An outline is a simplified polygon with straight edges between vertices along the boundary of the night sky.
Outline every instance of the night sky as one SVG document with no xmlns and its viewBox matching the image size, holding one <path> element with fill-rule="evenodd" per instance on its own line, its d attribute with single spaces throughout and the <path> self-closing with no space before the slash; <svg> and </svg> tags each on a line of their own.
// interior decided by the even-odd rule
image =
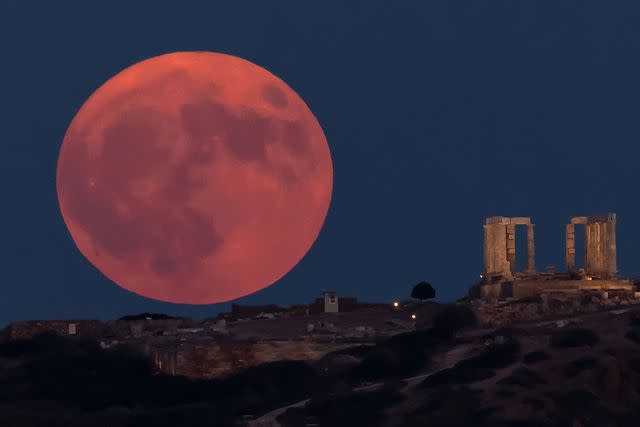
<svg viewBox="0 0 640 427">
<path fill-rule="evenodd" d="M 463 297 L 482 269 L 482 225 L 485 215 L 531 216 L 536 226 L 537 268 L 552 264 L 561 269 L 564 264 L 564 226 L 571 216 L 616 212 L 618 216 L 618 264 L 622 276 L 640 274 L 636 245 L 640 238 L 640 202 L 637 198 L 637 171 L 640 131 L 640 6 L 639 2 L 547 1 L 528 2 L 326 1 L 205 1 L 10 1 L 0 4 L 0 50 L 3 147 L 0 164 L 3 199 L 1 245 L 0 325 L 23 319 L 72 318 L 115 318 L 126 314 L 150 311 L 203 318 L 229 308 L 230 304 L 195 306 L 161 303 L 127 292 L 109 281 L 80 254 L 67 231 L 58 207 L 55 178 L 58 153 L 67 127 L 86 98 L 105 81 L 123 69 L 143 59 L 176 51 L 212 51 L 235 55 L 262 66 L 288 83 L 307 103 L 322 126 L 331 149 L 334 166 L 334 196 L 324 228 L 309 253 L 288 275 L 267 289 L 238 301 L 244 304 L 289 304 L 310 302 L 326 288 L 370 302 L 408 297 L 411 286 L 421 280 L 431 281 L 443 301 Z"/>
</svg>

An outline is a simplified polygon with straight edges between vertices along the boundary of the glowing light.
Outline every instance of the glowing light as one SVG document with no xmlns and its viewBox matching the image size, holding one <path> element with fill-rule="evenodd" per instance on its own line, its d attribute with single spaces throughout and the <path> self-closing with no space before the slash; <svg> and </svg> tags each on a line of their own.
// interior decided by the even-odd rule
<svg viewBox="0 0 640 427">
<path fill-rule="evenodd" d="M 399 301 L 398 303 L 397 301 L 393 303 L 394 308 L 395 307 L 398 307 L 399 305 Z"/>
<path fill-rule="evenodd" d="M 412 320 L 415 320 L 416 319 L 416 315 L 414 314 L 412 314 L 411 317 Z"/>
</svg>

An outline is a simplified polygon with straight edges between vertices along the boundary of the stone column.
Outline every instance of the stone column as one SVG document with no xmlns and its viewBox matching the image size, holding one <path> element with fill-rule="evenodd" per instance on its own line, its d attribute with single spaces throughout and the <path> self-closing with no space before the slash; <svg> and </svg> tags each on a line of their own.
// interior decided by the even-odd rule
<svg viewBox="0 0 640 427">
<path fill-rule="evenodd" d="M 604 236 L 605 223 L 596 222 L 595 226 L 595 230 L 596 250 L 595 254 L 596 260 L 596 269 L 597 276 L 601 277 L 605 275 L 604 260 L 604 245 L 605 243 L 603 238 Z"/>
<path fill-rule="evenodd" d="M 567 224 L 566 227 L 566 270 L 571 272 L 576 270 L 575 257 L 575 224 Z"/>
<path fill-rule="evenodd" d="M 490 272 L 491 262 L 491 249 L 489 240 L 490 236 L 490 229 L 489 225 L 484 224 L 483 227 L 483 275 L 486 276 Z"/>
<path fill-rule="evenodd" d="M 590 272 L 592 267 L 590 258 L 591 252 L 590 248 L 592 244 L 591 232 L 590 228 L 591 224 L 584 224 L 584 270 L 587 275 Z"/>
<path fill-rule="evenodd" d="M 495 274 L 500 274 L 506 276 L 510 276 L 509 267 L 507 261 L 507 253 L 506 244 L 507 236 L 505 224 L 495 223 L 488 223 L 483 226 L 484 236 L 484 275 Z"/>
<path fill-rule="evenodd" d="M 615 214 L 609 214 L 607 223 L 604 223 L 604 242 L 603 248 L 604 256 L 604 269 L 606 278 L 617 278 L 617 263 L 616 256 L 617 258 L 616 239 L 616 229 Z"/>
<path fill-rule="evenodd" d="M 535 262 L 535 251 L 534 228 L 534 224 L 527 224 L 527 270 L 529 273 L 533 273 L 536 271 Z"/>
<path fill-rule="evenodd" d="M 589 275 L 595 275 L 596 271 L 596 266 L 597 262 L 596 255 L 596 246 L 595 227 L 595 223 L 588 223 L 584 225 L 585 234 L 584 245 L 585 254 L 584 265 L 585 273 Z"/>
<path fill-rule="evenodd" d="M 507 256 L 507 260 L 509 264 L 509 271 L 513 274 L 516 270 L 516 260 L 515 237 L 515 224 L 506 224 L 506 242 Z"/>
<path fill-rule="evenodd" d="M 600 222 L 591 223 L 592 238 L 591 271 L 591 275 L 602 278 L 605 274 L 604 267 L 603 248 L 604 244 L 603 239 L 603 231 L 605 224 Z"/>
</svg>

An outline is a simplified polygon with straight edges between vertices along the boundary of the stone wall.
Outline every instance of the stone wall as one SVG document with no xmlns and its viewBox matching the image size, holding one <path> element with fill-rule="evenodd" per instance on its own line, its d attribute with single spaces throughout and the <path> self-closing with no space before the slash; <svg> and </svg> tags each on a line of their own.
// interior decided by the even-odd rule
<svg viewBox="0 0 640 427">
<path fill-rule="evenodd" d="M 349 347 L 355 345 L 351 343 L 319 342 L 304 339 L 290 340 L 258 341 L 254 342 L 229 340 L 217 338 L 201 338 L 189 340 L 167 340 L 144 343 L 142 350 L 153 359 L 158 369 L 172 375 L 183 375 L 194 378 L 215 378 L 264 363 L 282 360 L 316 360 L 330 352 Z"/>
<path fill-rule="evenodd" d="M 521 298 L 534 295 L 543 292 L 551 292 L 555 290 L 566 292 L 584 290 L 619 290 L 632 291 L 633 287 L 632 282 L 625 280 L 529 280 L 523 280 L 521 281 L 514 281 L 512 285 L 512 294 L 510 296 L 517 298 Z"/>
<path fill-rule="evenodd" d="M 542 293 L 555 291 L 569 293 L 575 293 L 580 291 L 597 290 L 622 290 L 630 292 L 634 290 L 633 282 L 621 279 L 601 280 L 593 280 L 579 279 L 571 280 L 561 278 L 559 274 L 547 278 L 543 277 L 528 279 L 519 279 L 504 281 L 493 283 L 486 281 L 474 286 L 470 289 L 469 296 L 473 298 L 493 299 L 516 298 L 523 298 L 538 295 Z"/>
<path fill-rule="evenodd" d="M 588 291 L 583 290 L 573 294 L 564 292 L 551 292 L 531 297 L 519 298 L 509 298 L 505 300 L 491 302 L 481 299 L 470 300 L 470 306 L 474 311 L 480 325 L 491 327 L 506 325 L 516 321 L 540 320 L 557 316 L 566 316 L 575 315 L 580 313 L 593 312 L 632 305 L 640 304 L 640 300 L 636 293 L 623 290 L 601 291 L 594 290 Z"/>
</svg>

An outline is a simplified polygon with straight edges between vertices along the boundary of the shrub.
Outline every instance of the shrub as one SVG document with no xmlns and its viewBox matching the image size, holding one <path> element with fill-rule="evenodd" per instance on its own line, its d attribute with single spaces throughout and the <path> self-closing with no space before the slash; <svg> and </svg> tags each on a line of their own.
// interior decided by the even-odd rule
<svg viewBox="0 0 640 427">
<path fill-rule="evenodd" d="M 447 305 L 441 309 L 441 311 L 437 313 L 434 319 L 434 328 L 450 335 L 454 335 L 458 331 L 462 329 L 472 327 L 476 325 L 477 321 L 475 314 L 471 308 L 463 305 Z"/>
<path fill-rule="evenodd" d="M 400 402 L 406 398 L 403 394 L 396 390 L 383 387 L 382 389 L 375 391 L 354 393 L 350 395 L 342 397 L 326 395 L 318 396 L 314 397 L 306 406 L 306 416 L 312 416 L 319 420 L 320 425 L 335 426 L 333 425 L 358 426 L 375 426 L 382 425 L 385 417 L 384 408 L 390 405 Z"/>
<path fill-rule="evenodd" d="M 458 362 L 454 367 L 443 370 L 428 377 L 420 384 L 424 387 L 432 387 L 447 384 L 458 384 L 474 382 L 490 378 L 495 376 L 495 369 L 501 369 L 510 365 L 518 359 L 520 348 L 520 344 L 515 337 L 503 337 L 503 340 L 497 340 L 489 345 L 478 355 Z"/>
<path fill-rule="evenodd" d="M 505 388 L 498 388 L 495 393 L 497 397 L 507 398 L 511 397 L 515 395 L 515 391 L 511 390 L 513 389 Z"/>
<path fill-rule="evenodd" d="M 640 374 L 640 358 L 637 357 L 632 359 L 629 362 L 629 364 L 632 370 L 639 374 Z"/>
<path fill-rule="evenodd" d="M 499 336 L 516 337 L 530 336 L 531 334 L 530 332 L 524 329 L 515 327 L 508 326 L 506 327 L 501 327 L 495 330 L 490 333 L 483 336 L 482 338 L 486 340 L 489 339 L 494 339 Z"/>
<path fill-rule="evenodd" d="M 306 425 L 308 420 L 306 408 L 297 407 L 293 407 L 287 409 L 284 413 L 280 415 L 276 418 L 278 422 L 282 425 L 286 427 L 291 426 L 302 426 Z"/>
<path fill-rule="evenodd" d="M 497 339 L 489 345 L 478 355 L 458 362 L 454 367 L 443 370 L 428 377 L 420 384 L 424 387 L 431 387 L 449 384 L 458 384 L 474 382 L 490 378 L 495 376 L 495 369 L 500 369 L 510 365 L 517 360 L 520 350 L 520 343 L 515 337 L 502 337 L 501 341 Z"/>
<path fill-rule="evenodd" d="M 507 367 L 516 361 L 519 357 L 521 348 L 520 343 L 515 337 L 502 337 L 501 340 L 495 340 L 486 347 L 479 355 L 469 359 L 463 360 L 460 364 L 467 364 L 473 367 L 500 369 Z"/>
<path fill-rule="evenodd" d="M 218 381 L 218 390 L 223 391 L 227 395 L 236 397 L 238 409 L 250 412 L 258 412 L 287 403 L 302 399 L 314 391 L 321 391 L 330 388 L 322 376 L 306 362 L 285 360 L 263 364 L 252 367 L 244 371 L 222 379 Z M 255 399 L 249 398 L 255 395 Z M 247 403 L 243 404 L 244 399 Z"/>
<path fill-rule="evenodd" d="M 502 379 L 497 382 L 498 385 L 507 386 L 517 386 L 526 388 L 530 388 L 534 386 L 542 384 L 546 384 L 546 380 L 535 371 L 525 368 L 521 368 L 516 370 L 514 374 Z"/>
<path fill-rule="evenodd" d="M 566 377 L 574 377 L 586 370 L 593 369 L 599 367 L 600 363 L 595 359 L 591 357 L 586 356 L 571 361 L 564 367 L 563 372 Z"/>
<path fill-rule="evenodd" d="M 548 353 L 543 351 L 533 351 L 528 353 L 523 356 L 523 362 L 526 364 L 530 365 L 538 363 L 542 361 L 548 360 L 550 357 Z"/>
<path fill-rule="evenodd" d="M 640 330 L 637 329 L 633 329 L 628 331 L 625 335 L 626 338 L 636 344 L 640 344 Z"/>
<path fill-rule="evenodd" d="M 553 347 L 560 348 L 566 348 L 588 346 L 595 346 L 599 341 L 599 337 L 593 330 L 578 327 L 565 330 L 558 331 L 552 334 L 550 342 Z"/>
<path fill-rule="evenodd" d="M 546 393 L 547 397 L 555 401 L 558 406 L 564 407 L 579 408 L 595 404 L 600 399 L 594 394 L 588 390 L 574 388 L 566 391 L 554 391 Z"/>
<path fill-rule="evenodd" d="M 356 346 L 345 348 L 328 354 L 344 354 L 349 355 L 360 358 L 364 356 L 370 352 L 375 347 L 370 345 L 360 345 Z"/>
<path fill-rule="evenodd" d="M 380 347 L 366 355 L 362 360 L 361 363 L 350 370 L 349 376 L 357 382 L 362 381 L 371 381 L 398 375 L 398 371 L 403 368 L 399 358 L 396 353 L 387 348 Z"/>
<path fill-rule="evenodd" d="M 445 385 L 460 384 L 466 384 L 491 378 L 495 376 L 495 371 L 488 368 L 484 368 L 472 367 L 468 365 L 459 365 L 442 370 L 431 375 L 424 379 L 421 383 L 421 387 L 428 388 L 437 387 Z"/>
<path fill-rule="evenodd" d="M 430 329 L 412 332 L 404 333 L 392 336 L 387 340 L 380 344 L 399 352 L 404 352 L 414 350 L 432 351 L 438 346 L 446 342 L 448 337 L 445 333 L 444 335 L 441 330 L 433 328 L 435 329 Z"/>
<path fill-rule="evenodd" d="M 497 341 L 489 345 L 477 356 L 458 362 L 454 367 L 443 370 L 428 377 L 421 383 L 421 387 L 431 387 L 449 384 L 458 384 L 467 383 L 484 380 L 495 376 L 495 369 L 500 369 L 510 365 L 517 360 L 520 350 L 520 345 L 517 339 L 510 337 L 501 341 Z"/>
<path fill-rule="evenodd" d="M 430 362 L 430 356 L 434 350 L 448 339 L 448 335 L 443 334 L 441 330 L 431 329 L 427 330 L 398 334 L 376 345 L 363 357 L 361 363 L 349 370 L 348 376 L 353 382 L 378 380 L 386 378 L 395 378 L 408 376 L 425 367 Z"/>
<path fill-rule="evenodd" d="M 534 398 L 527 398 L 522 400 L 523 403 L 532 407 L 532 409 L 537 411 L 541 410 L 545 407 L 545 403 L 542 399 Z"/>
<path fill-rule="evenodd" d="M 430 426 L 465 427 L 469 426 L 480 427 L 491 425 L 488 421 L 489 415 L 483 406 L 481 398 L 466 387 L 440 387 L 430 392 L 427 399 L 412 413 L 409 414 L 396 425 L 409 426 Z"/>
</svg>

